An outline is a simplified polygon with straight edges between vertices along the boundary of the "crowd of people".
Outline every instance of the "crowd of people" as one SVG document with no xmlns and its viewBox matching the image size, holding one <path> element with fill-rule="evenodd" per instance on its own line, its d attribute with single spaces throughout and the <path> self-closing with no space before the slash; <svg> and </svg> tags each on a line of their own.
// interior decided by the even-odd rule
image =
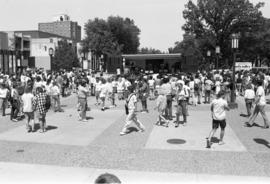
<svg viewBox="0 0 270 184">
<path fill-rule="evenodd" d="M 77 108 L 79 121 L 88 121 L 86 117 L 86 112 L 90 109 L 88 103 L 88 97 L 95 98 L 95 105 L 100 106 L 100 110 L 103 111 L 117 106 L 117 101 L 125 100 L 126 114 L 127 112 L 126 122 L 119 135 L 124 135 L 128 133 L 128 128 L 132 122 L 136 124 L 142 133 L 145 129 L 144 125 L 137 119 L 137 102 L 141 102 L 142 109 L 141 113 L 149 113 L 148 104 L 148 100 L 156 100 L 156 105 L 155 110 L 159 111 L 156 123 L 154 124 L 168 127 L 173 118 L 173 102 L 176 102 L 176 119 L 173 121 L 176 128 L 181 124 L 185 127 L 188 123 L 188 106 L 192 105 L 196 106 L 202 103 L 211 104 L 211 109 L 213 116 L 213 129 L 209 135 L 208 146 L 211 146 L 211 138 L 219 126 L 221 127 L 220 143 L 223 143 L 224 130 L 226 126 L 225 110 L 229 110 L 229 103 L 231 100 L 231 92 L 235 89 L 233 93 L 237 96 L 243 96 L 245 100 L 247 111 L 247 116 L 251 118 L 245 125 L 252 126 L 255 119 L 259 112 L 262 114 L 265 123 L 264 128 L 269 128 L 269 121 L 265 113 L 265 107 L 266 103 L 265 94 L 269 94 L 270 90 L 270 72 L 266 71 L 253 72 L 251 71 L 242 71 L 236 72 L 235 79 L 235 88 L 231 71 L 216 71 L 212 72 L 200 71 L 193 73 L 163 74 L 155 75 L 148 75 L 142 74 L 137 76 L 127 75 L 97 75 L 93 73 L 80 71 L 67 71 L 63 70 L 58 72 L 48 73 L 42 70 L 25 71 L 19 75 L 8 75 L 0 74 L 0 104 L 3 116 L 6 116 L 6 109 L 9 105 L 11 109 L 10 118 L 13 121 L 20 121 L 25 117 L 27 132 L 36 131 L 35 123 L 38 119 L 40 126 L 40 132 L 46 132 L 46 113 L 50 108 L 55 112 L 63 112 L 61 106 L 60 97 L 65 97 L 76 92 L 78 99 Z M 255 105 L 253 113 L 251 108 Z M 109 107 L 105 103 L 110 103 Z"/>
</svg>

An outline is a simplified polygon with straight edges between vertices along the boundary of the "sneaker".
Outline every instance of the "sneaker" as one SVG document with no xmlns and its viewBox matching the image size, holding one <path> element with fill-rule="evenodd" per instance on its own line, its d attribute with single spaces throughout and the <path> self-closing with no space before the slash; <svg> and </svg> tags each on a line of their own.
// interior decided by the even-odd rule
<svg viewBox="0 0 270 184">
<path fill-rule="evenodd" d="M 143 128 L 138 131 L 139 132 L 144 132 L 146 130 Z"/>
<path fill-rule="evenodd" d="M 88 120 L 87 119 L 83 119 L 82 122 L 88 122 Z"/>
<path fill-rule="evenodd" d="M 186 126 L 187 124 L 187 122 L 185 122 L 184 121 L 183 126 Z"/>
<path fill-rule="evenodd" d="M 141 113 L 146 113 L 146 111 L 141 111 Z"/>
<path fill-rule="evenodd" d="M 207 137 L 206 142 L 206 148 L 211 148 L 211 143 L 209 139 Z"/>
<path fill-rule="evenodd" d="M 120 136 L 126 135 L 128 133 L 124 132 L 120 132 Z"/>
<path fill-rule="evenodd" d="M 176 123 L 175 126 L 175 128 L 178 128 L 179 127 L 179 123 Z"/>
<path fill-rule="evenodd" d="M 267 129 L 269 128 L 269 125 L 266 125 L 262 128 Z"/>
<path fill-rule="evenodd" d="M 246 127 L 252 127 L 252 125 L 247 122 L 245 124 Z"/>
<path fill-rule="evenodd" d="M 101 108 L 101 111 L 105 111 L 105 108 Z"/>
<path fill-rule="evenodd" d="M 18 120 L 16 119 L 12 119 L 13 122 L 18 122 Z"/>
<path fill-rule="evenodd" d="M 222 141 L 218 141 L 220 142 L 217 144 L 222 145 L 224 145 L 226 143 Z"/>
</svg>

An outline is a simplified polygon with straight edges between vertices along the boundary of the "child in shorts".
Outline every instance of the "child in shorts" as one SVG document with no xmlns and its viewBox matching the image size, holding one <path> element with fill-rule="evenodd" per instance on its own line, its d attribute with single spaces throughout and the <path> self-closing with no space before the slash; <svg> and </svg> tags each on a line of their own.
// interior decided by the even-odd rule
<svg viewBox="0 0 270 184">
<path fill-rule="evenodd" d="M 220 134 L 219 145 L 221 145 L 225 144 L 223 140 L 225 132 L 226 122 L 226 110 L 229 110 L 228 104 L 226 100 L 224 99 L 226 94 L 225 91 L 222 90 L 218 92 L 217 97 L 217 98 L 212 101 L 211 105 L 212 119 L 213 119 L 212 124 L 212 129 L 207 140 L 207 148 L 211 148 L 212 143 L 211 140 L 214 135 L 216 131 L 219 127 L 220 125 L 221 130 Z"/>
</svg>

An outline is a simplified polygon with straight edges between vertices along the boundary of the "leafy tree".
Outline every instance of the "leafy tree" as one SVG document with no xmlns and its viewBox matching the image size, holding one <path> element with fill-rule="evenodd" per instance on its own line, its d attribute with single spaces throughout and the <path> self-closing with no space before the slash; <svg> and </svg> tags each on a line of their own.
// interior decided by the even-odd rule
<svg viewBox="0 0 270 184">
<path fill-rule="evenodd" d="M 92 50 L 95 54 L 100 56 L 101 54 L 112 55 L 118 55 L 122 53 L 128 54 L 131 53 L 137 53 L 139 45 L 139 36 L 140 32 L 139 28 L 135 25 L 133 20 L 126 18 L 110 16 L 107 20 L 96 18 L 93 20 L 89 20 L 85 25 L 85 29 L 86 37 L 83 41 L 82 47 L 85 51 Z"/>
<path fill-rule="evenodd" d="M 200 39 L 201 46 L 207 50 L 210 49 L 214 50 L 215 46 L 219 45 L 224 56 L 230 57 L 231 51 L 230 36 L 234 33 L 240 33 L 241 36 L 248 32 L 256 32 L 260 27 L 263 23 L 263 18 L 260 9 L 264 4 L 260 3 L 254 5 L 248 0 L 198 0 L 196 5 L 190 0 L 185 6 L 185 10 L 183 11 L 183 15 L 186 20 L 186 22 L 182 28 L 186 33 L 190 33 L 195 35 L 196 39 Z M 202 53 L 206 53 L 204 50 Z"/>
<path fill-rule="evenodd" d="M 144 48 L 141 48 L 138 52 L 138 53 L 143 54 L 162 54 L 162 52 L 160 50 L 152 48 L 142 47 Z"/>
<path fill-rule="evenodd" d="M 79 66 L 79 62 L 75 49 L 66 41 L 68 40 L 63 40 L 58 42 L 58 46 L 55 51 L 55 55 L 52 61 L 52 67 L 54 70 L 63 69 L 72 69 L 72 67 L 77 67 Z"/>
</svg>

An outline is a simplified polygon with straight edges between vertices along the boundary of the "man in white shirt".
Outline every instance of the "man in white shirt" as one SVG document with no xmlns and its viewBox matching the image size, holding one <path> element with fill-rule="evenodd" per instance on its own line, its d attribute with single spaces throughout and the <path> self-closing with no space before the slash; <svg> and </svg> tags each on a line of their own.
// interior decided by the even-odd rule
<svg viewBox="0 0 270 184">
<path fill-rule="evenodd" d="M 211 148 L 211 144 L 212 144 L 211 140 L 214 135 L 216 131 L 219 127 L 219 125 L 221 129 L 220 136 L 219 145 L 223 145 L 224 144 L 223 140 L 225 132 L 226 122 L 226 110 L 229 110 L 229 108 L 226 100 L 224 100 L 225 96 L 225 93 L 222 89 L 217 95 L 217 99 L 214 99 L 211 104 L 212 120 L 213 118 L 212 125 L 212 129 L 207 140 L 207 148 Z"/>
<path fill-rule="evenodd" d="M 266 99 L 265 98 L 265 92 L 263 86 L 263 80 L 259 80 L 257 83 L 259 87 L 257 88 L 255 102 L 256 105 L 252 115 L 249 120 L 246 124 L 247 127 L 252 127 L 256 118 L 259 113 L 260 112 L 264 120 L 264 127 L 262 127 L 266 129 L 269 128 L 269 121 L 267 116 L 265 112 Z"/>
</svg>

